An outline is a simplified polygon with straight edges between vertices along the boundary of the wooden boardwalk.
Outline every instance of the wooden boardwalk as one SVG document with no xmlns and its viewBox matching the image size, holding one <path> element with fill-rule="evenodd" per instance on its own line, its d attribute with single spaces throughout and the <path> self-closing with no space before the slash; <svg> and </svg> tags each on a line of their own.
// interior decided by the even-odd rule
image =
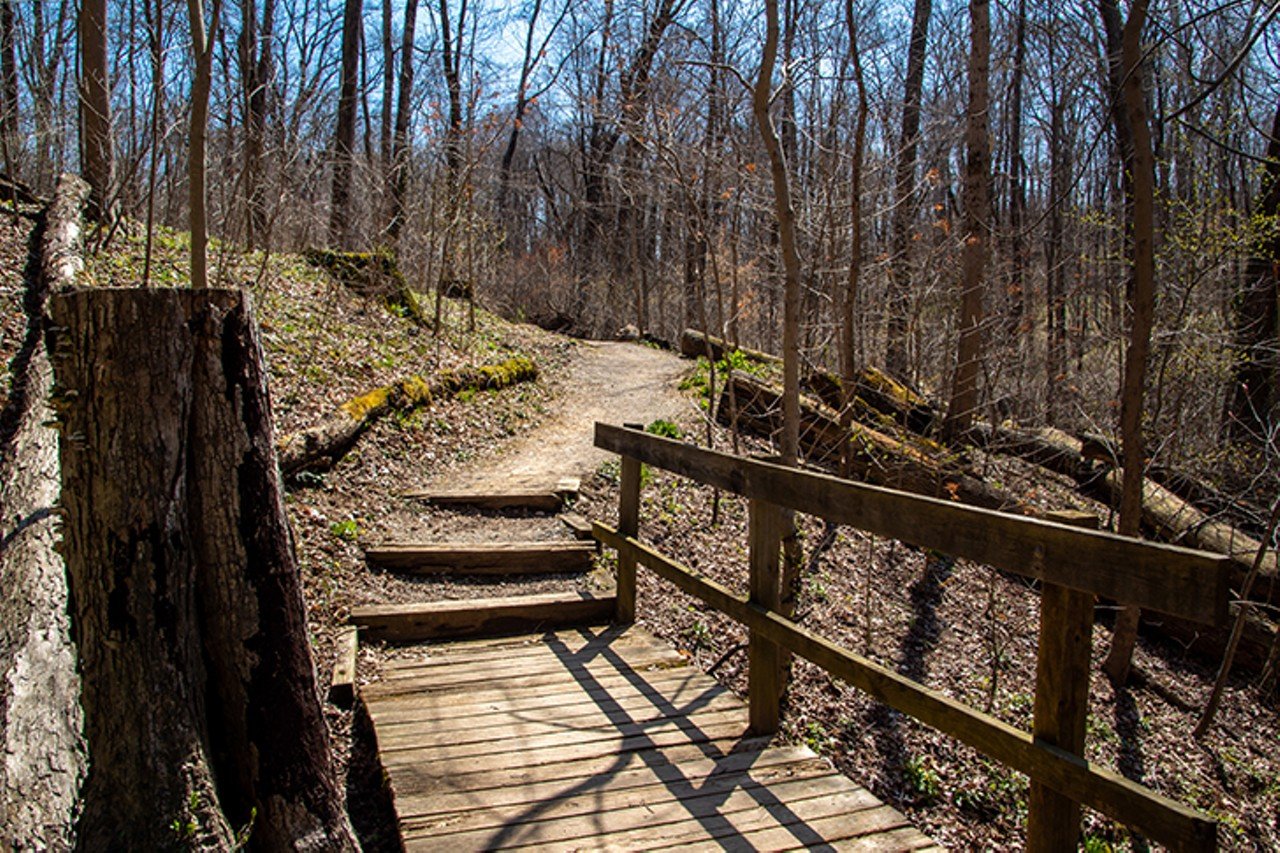
<svg viewBox="0 0 1280 853">
<path fill-rule="evenodd" d="M 407 850 L 468 850 L 533 847 L 540 850 L 765 849 L 918 850 L 938 848 L 900 814 L 839 773 L 806 747 L 771 747 L 767 739 L 747 736 L 747 707 L 736 696 L 639 629 L 610 627 L 561 631 L 544 635 L 431 646 L 414 658 L 388 663 L 381 680 L 361 689 L 377 734 L 379 753 L 390 782 L 401 833 Z"/>
</svg>

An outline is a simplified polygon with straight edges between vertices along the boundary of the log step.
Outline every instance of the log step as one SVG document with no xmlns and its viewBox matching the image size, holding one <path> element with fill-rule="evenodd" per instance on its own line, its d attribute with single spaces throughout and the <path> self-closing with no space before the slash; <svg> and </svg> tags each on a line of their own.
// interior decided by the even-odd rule
<svg viewBox="0 0 1280 853">
<path fill-rule="evenodd" d="M 424 640 L 487 637 L 605 624 L 614 616 L 616 605 L 615 597 L 595 597 L 582 593 L 555 593 L 548 594 L 396 605 L 378 605 L 353 608 L 348 620 L 368 639 L 398 642 L 416 642 Z"/>
<path fill-rule="evenodd" d="M 554 512 L 560 510 L 566 502 L 576 497 L 580 488 L 580 477 L 562 477 L 554 484 L 536 484 L 517 482 L 493 486 L 484 485 L 452 490 L 413 490 L 402 493 L 405 498 L 419 500 L 438 506 L 468 506 L 488 510 L 522 509 Z"/>
<path fill-rule="evenodd" d="M 577 541 L 550 541 L 540 542 L 462 543 L 399 543 L 370 546 L 364 551 L 368 565 L 399 571 L 426 574 L 453 572 L 457 573 L 511 575 L 586 571 L 590 569 L 595 551 L 593 543 Z"/>
<path fill-rule="evenodd" d="M 561 495 L 546 489 L 508 489 L 501 491 L 423 491 L 405 492 L 404 497 L 423 501 L 436 506 L 466 506 L 489 510 L 526 509 L 551 512 L 558 511 L 564 503 Z"/>
</svg>

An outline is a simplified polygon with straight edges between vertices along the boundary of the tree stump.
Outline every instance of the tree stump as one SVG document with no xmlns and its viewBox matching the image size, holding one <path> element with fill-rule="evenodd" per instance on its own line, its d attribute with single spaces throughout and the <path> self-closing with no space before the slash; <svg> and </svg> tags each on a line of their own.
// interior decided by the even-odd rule
<svg viewBox="0 0 1280 853">
<path fill-rule="evenodd" d="M 336 785 L 310 648 L 292 537 L 284 511 L 262 352 L 247 296 L 239 291 L 99 289 L 54 298 L 56 394 L 61 415 L 64 545 L 72 602 L 72 628 L 81 659 L 86 738 L 91 762 L 77 834 L 81 849 L 229 848 L 247 827 L 250 848 L 265 850 L 348 850 L 356 848 Z"/>
</svg>

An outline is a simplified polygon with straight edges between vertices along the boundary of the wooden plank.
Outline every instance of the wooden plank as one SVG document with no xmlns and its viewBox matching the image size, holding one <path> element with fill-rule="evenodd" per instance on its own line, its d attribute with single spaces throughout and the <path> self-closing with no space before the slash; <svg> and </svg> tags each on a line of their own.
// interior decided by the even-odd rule
<svg viewBox="0 0 1280 853">
<path fill-rule="evenodd" d="M 445 702 L 472 697 L 482 692 L 495 692 L 503 696 L 512 696 L 519 692 L 544 691 L 561 686 L 580 689 L 598 683 L 643 684 L 654 676 L 673 670 L 688 671 L 684 661 L 673 653 L 660 653 L 662 657 L 655 657 L 646 662 L 637 661 L 635 666 L 620 666 L 611 661 L 604 661 L 589 667 L 579 667 L 571 672 L 564 669 L 526 674 L 508 670 L 498 677 L 487 680 L 437 683 L 439 675 L 433 674 L 380 681 L 365 688 L 367 695 L 381 697 L 397 694 L 415 694 L 432 695 Z M 464 673 L 457 678 L 468 677 Z"/>
<path fill-rule="evenodd" d="M 392 685 L 380 682 L 366 685 L 361 693 L 370 699 L 405 703 L 409 705 L 427 703 L 437 705 L 444 701 L 447 705 L 498 701 L 509 703 L 522 702 L 555 692 L 561 692 L 585 698 L 612 689 L 630 688 L 634 690 L 670 690 L 672 685 L 688 685 L 703 689 L 718 686 L 699 671 L 686 668 L 659 668 L 639 678 L 618 673 L 603 674 L 586 682 L 562 683 L 558 688 L 538 679 L 521 684 L 497 683 L 474 687 L 462 695 L 455 691 L 433 691 L 424 681 L 413 684 L 402 682 Z"/>
<path fill-rule="evenodd" d="M 830 772 L 817 778 L 775 783 L 770 789 L 759 785 L 679 798 L 669 794 L 656 801 L 610 809 L 607 801 L 601 809 L 584 816 L 503 824 L 442 836 L 436 830 L 406 831 L 406 842 L 425 836 L 441 841 L 446 840 L 451 849 L 518 849 L 533 846 L 548 850 L 572 841 L 571 847 L 646 849 L 650 844 L 683 839 L 708 839 L 735 835 L 747 829 L 776 825 L 792 813 L 802 819 L 806 816 L 827 816 L 881 805 L 871 794 L 854 786 L 847 778 Z M 725 820 L 731 815 L 741 815 L 740 820 Z M 905 822 L 898 814 L 897 826 Z"/>
<path fill-rule="evenodd" d="M 775 824 L 752 829 L 735 819 L 737 832 L 728 837 L 709 842 L 677 841 L 672 844 L 647 849 L 671 849 L 678 846 L 682 851 L 744 851 L 792 849 L 857 850 L 899 853 L 928 846 L 934 843 L 909 824 L 903 815 L 888 805 L 878 804 L 849 812 L 830 814 L 811 814 L 813 806 L 827 805 L 821 802 L 806 801 L 798 804 L 800 814 L 778 820 Z M 609 845 L 604 850 L 617 849 Z"/>
<path fill-rule="evenodd" d="M 620 723 L 641 726 L 652 726 L 663 720 L 687 717 L 686 709 L 667 703 L 644 702 L 625 708 L 620 702 L 610 701 L 606 707 L 568 703 L 536 713 L 520 709 L 516 714 L 510 711 L 450 720 L 444 724 L 415 721 L 393 722 L 384 718 L 376 718 L 380 739 L 384 737 L 390 749 L 408 737 L 414 744 L 423 746 L 436 745 L 447 746 L 474 743 L 498 744 L 511 738 L 529 738 L 569 731 L 580 732 L 617 731 Z M 702 714 L 742 713 L 742 702 L 727 692 L 710 697 L 696 708 L 699 721 Z"/>
<path fill-rule="evenodd" d="M 710 778 L 690 779 L 678 776 L 679 768 L 673 768 L 672 778 L 661 780 L 650 774 L 644 784 L 621 787 L 612 784 L 609 777 L 580 780 L 575 784 L 562 785 L 534 801 L 469 808 L 461 812 L 439 813 L 409 818 L 398 807 L 401 829 L 407 834 L 429 832 L 443 845 L 452 845 L 461 833 L 489 829 L 514 827 L 524 823 L 557 821 L 567 825 L 570 819 L 639 807 L 653 807 L 661 803 L 712 795 L 726 796 L 736 789 L 744 791 L 762 790 L 772 783 L 811 780 L 818 783 L 837 774 L 824 761 L 814 759 L 804 762 L 751 767 L 735 772 L 722 772 Z M 847 780 L 840 779 L 839 788 L 851 785 Z"/>
<path fill-rule="evenodd" d="M 620 663 L 603 655 L 589 655 L 579 658 L 567 653 L 562 657 L 541 657 L 527 660 L 520 658 L 480 661 L 463 666 L 433 667 L 425 670 L 401 669 L 385 675 L 379 684 L 394 685 L 399 682 L 420 681 L 435 692 L 441 692 L 453 688 L 468 688 L 475 684 L 490 681 L 505 681 L 511 678 L 531 679 L 538 675 L 548 682 L 557 680 L 568 681 L 594 671 L 615 671 Z M 625 665 L 630 671 L 643 672 L 687 666 L 687 660 L 671 649 L 637 647 L 629 650 Z"/>
<path fill-rule="evenodd" d="M 389 772 L 393 766 L 432 764 L 452 772 L 463 770 L 474 771 L 500 768 L 518 762 L 526 766 L 531 766 L 597 757 L 603 755 L 616 755 L 648 749 L 700 743 L 748 734 L 746 720 L 739 718 L 703 725 L 691 730 L 670 727 L 642 734 L 602 741 L 565 744 L 554 750 L 515 753 L 505 752 L 470 757 L 467 761 L 458 762 L 434 749 L 400 749 L 393 751 L 380 751 L 383 765 Z"/>
<path fill-rule="evenodd" d="M 1040 623 L 1032 733 L 1035 738 L 1077 756 L 1084 754 L 1091 671 L 1091 638 L 1094 619 L 1094 595 L 1047 582 L 1042 588 L 1040 599 Z M 1027 849 L 1036 853 L 1069 853 L 1076 850 L 1080 829 L 1081 812 L 1079 804 L 1037 781 L 1032 781 L 1028 800 Z M 1084 513 L 1054 513 L 1054 520 L 1085 528 L 1097 528 L 1099 520 L 1096 515 Z"/>
<path fill-rule="evenodd" d="M 695 722 L 680 714 L 649 721 L 637 722 L 619 720 L 611 725 L 585 724 L 567 724 L 547 734 L 523 737 L 517 732 L 476 742 L 454 742 L 441 744 L 430 732 L 418 727 L 407 727 L 379 732 L 379 751 L 385 762 L 403 752 L 430 749 L 433 761 L 448 762 L 534 750 L 578 749 L 602 743 L 611 748 L 613 744 L 631 737 L 657 737 L 670 733 L 687 737 L 694 735 L 702 728 L 714 728 L 725 725 L 745 728 L 741 708 L 735 707 L 728 710 L 700 714 Z"/>
<path fill-rule="evenodd" d="M 1199 813 L 1104 768 L 1092 764 L 1057 747 L 1035 741 L 1030 735 L 834 644 L 738 596 L 721 585 L 704 578 L 637 541 L 624 538 L 598 522 L 593 524 L 596 536 L 607 545 L 630 552 L 637 561 L 675 585 L 818 666 L 910 716 L 960 740 L 1008 766 L 1105 815 L 1142 831 L 1150 838 L 1177 850 L 1216 850 L 1217 822 Z"/>
<path fill-rule="evenodd" d="M 535 784 L 569 782 L 602 777 L 612 778 L 614 774 L 637 770 L 652 771 L 665 779 L 691 763 L 711 761 L 718 764 L 740 756 L 759 756 L 768 745 L 766 737 L 739 738 L 732 736 L 725 738 L 713 738 L 694 744 L 673 745 L 664 748 L 615 754 L 610 753 L 531 765 L 508 763 L 492 767 L 455 768 L 448 774 L 441 774 L 437 766 L 430 764 L 406 764 L 388 771 L 399 803 L 401 796 L 420 796 L 429 798 L 451 794 L 491 796 L 500 791 L 518 791 Z"/>
<path fill-rule="evenodd" d="M 775 504 L 753 499 L 749 504 L 749 601 L 776 613 L 780 606 L 779 557 L 784 525 L 782 510 Z M 748 690 L 751 728 L 762 734 L 777 732 L 780 721 L 780 703 L 786 679 L 783 658 L 779 646 L 753 630 L 749 636 Z"/>
<path fill-rule="evenodd" d="M 575 541 L 549 541 L 541 542 L 463 543 L 392 543 L 368 546 L 365 550 L 365 561 L 372 566 L 404 572 L 421 573 L 454 573 L 503 575 L 587 571 L 592 567 L 593 547 L 587 543 Z"/>
<path fill-rule="evenodd" d="M 621 461 L 619 509 L 619 529 L 625 535 L 638 536 L 641 481 L 641 464 L 636 460 L 625 455 Z M 631 557 L 618 554 L 616 593 L 618 602 L 616 620 L 620 624 L 634 623 L 636 604 L 636 564 Z"/>
<path fill-rule="evenodd" d="M 710 777 L 723 777 L 750 771 L 778 767 L 803 767 L 816 764 L 823 766 L 830 772 L 830 765 L 805 746 L 772 748 L 758 752 L 736 752 L 720 758 L 710 758 L 699 753 L 671 761 L 669 753 L 656 753 L 668 761 L 645 764 L 642 760 L 637 768 L 610 773 L 585 773 L 567 778 L 539 780 L 523 784 L 504 782 L 495 776 L 476 775 L 468 779 L 466 785 L 444 792 L 438 790 L 422 794 L 397 792 L 396 812 L 403 820 L 550 801 L 583 789 L 583 780 L 589 780 L 593 791 L 614 791 L 675 782 L 698 786 Z"/>
<path fill-rule="evenodd" d="M 591 534 L 591 528 L 590 521 L 584 516 L 576 512 L 563 512 L 558 517 L 570 531 L 575 538 L 581 541 L 594 541 Z"/>
<path fill-rule="evenodd" d="M 581 478 L 574 476 L 567 476 L 559 478 L 554 488 L 554 492 L 564 500 L 569 500 L 577 497 L 581 487 Z"/>
<path fill-rule="evenodd" d="M 445 662 L 475 655 L 523 653 L 552 652 L 549 643 L 555 643 L 557 653 L 561 648 L 576 651 L 588 644 L 604 649 L 617 638 L 634 638 L 637 642 L 657 643 L 652 636 L 633 626 L 622 626 L 607 622 L 591 626 L 583 626 L 536 633 L 490 637 L 449 639 L 436 641 L 426 641 L 414 648 L 395 650 L 382 664 L 383 668 L 411 665 L 417 665 L 421 662 Z M 521 598 L 534 598 L 547 594 L 539 593 Z"/>
<path fill-rule="evenodd" d="M 467 506 L 489 510 L 522 509 L 553 512 L 563 507 L 564 499 L 556 490 L 534 487 L 530 488 L 517 488 L 434 491 L 412 491 L 403 493 L 403 497 L 423 501 L 429 504 L 444 507 Z"/>
<path fill-rule="evenodd" d="M 1229 559 L 1223 556 L 1137 540 L 1103 532 L 1083 530 L 1048 521 L 1026 518 L 843 480 L 831 476 L 738 457 L 625 428 L 597 422 L 595 432 L 596 446 L 749 498 L 761 499 L 883 536 L 980 562 L 1000 569 L 1195 621 L 1220 626 L 1227 622 Z"/>
<path fill-rule="evenodd" d="M 349 707 L 354 698 L 357 668 L 358 650 L 358 630 L 354 627 L 344 627 L 340 631 L 336 646 L 336 655 L 329 690 L 329 700 L 340 707 Z"/>
<path fill-rule="evenodd" d="M 524 714 L 550 707 L 562 707 L 568 703 L 601 701 L 605 695 L 618 702 L 635 700 L 657 704 L 682 702 L 691 708 L 727 691 L 723 686 L 678 671 L 653 674 L 638 685 L 628 680 L 600 678 L 590 685 L 549 689 L 541 685 L 517 690 L 495 689 L 470 693 L 465 698 L 454 695 L 441 696 L 417 692 L 371 695 L 368 688 L 362 691 L 372 714 L 377 707 L 375 717 L 393 722 L 409 720 L 439 721 L 500 711 L 517 706 Z"/>
<path fill-rule="evenodd" d="M 600 624 L 608 621 L 615 613 L 616 603 L 612 597 L 593 597 L 576 592 L 540 595 L 403 605 L 377 605 L 352 608 L 348 623 L 359 627 L 366 638 L 398 642 L 410 642 L 451 637 L 469 637 L 538 632 L 548 629 Z"/>
</svg>

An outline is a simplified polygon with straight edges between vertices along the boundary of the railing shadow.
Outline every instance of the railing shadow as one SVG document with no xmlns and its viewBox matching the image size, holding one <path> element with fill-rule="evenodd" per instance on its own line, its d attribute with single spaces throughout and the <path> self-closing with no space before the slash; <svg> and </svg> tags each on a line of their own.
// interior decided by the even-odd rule
<svg viewBox="0 0 1280 853">
<path fill-rule="evenodd" d="M 618 632 L 606 631 L 596 635 L 575 653 L 553 634 L 547 644 L 598 709 L 624 734 L 624 748 L 609 767 L 566 787 L 554 797 L 541 798 L 510 817 L 483 845 L 490 849 L 520 842 L 521 828 L 548 812 L 557 800 L 583 794 L 603 795 L 610 781 L 624 770 L 636 769 L 637 761 L 647 768 L 689 818 L 697 822 L 715 844 L 728 848 L 740 834 L 730 817 L 719 810 L 734 792 L 745 792 L 775 820 L 771 825 L 788 830 L 796 846 L 824 850 L 823 837 L 765 787 L 754 782 L 749 775 L 761 750 L 767 745 L 767 738 L 753 737 L 745 729 L 729 749 L 723 749 L 723 740 L 701 728 L 690 716 L 725 689 L 706 690 L 688 702 L 678 704 L 646 679 L 646 673 L 634 669 L 611 644 Z M 679 764 L 667 760 L 658 741 L 649 733 L 653 728 L 673 726 L 688 738 L 684 745 L 695 748 L 716 764 L 701 780 L 689 778 Z M 644 696 L 658 716 L 648 719 L 623 707 L 611 691 L 586 667 L 592 660 L 605 660 L 637 692 Z M 603 833 L 601 812 L 594 812 L 595 828 Z M 740 776 L 740 783 L 724 784 L 730 776 Z M 727 759 L 748 756 L 732 762 Z"/>
</svg>

